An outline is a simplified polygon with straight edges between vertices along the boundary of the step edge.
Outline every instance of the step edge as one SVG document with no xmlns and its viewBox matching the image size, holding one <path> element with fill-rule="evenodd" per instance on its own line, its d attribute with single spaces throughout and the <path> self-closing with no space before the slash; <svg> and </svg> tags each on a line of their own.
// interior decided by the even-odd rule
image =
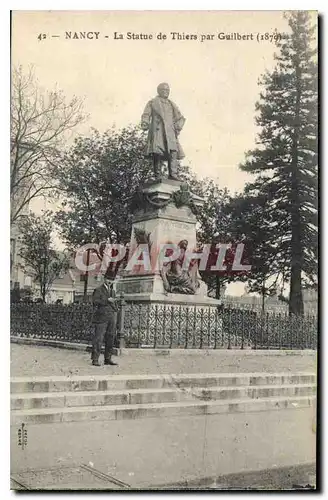
<svg viewBox="0 0 328 500">
<path fill-rule="evenodd" d="M 270 384 L 268 385 L 248 385 L 221 386 L 189 387 L 181 389 L 177 387 L 167 388 L 149 388 L 127 389 L 120 389 L 104 391 L 95 390 L 87 391 L 56 391 L 15 393 L 11 393 L 10 396 L 11 400 L 16 399 L 40 399 L 45 397 L 52 398 L 75 396 L 98 396 L 113 395 L 156 394 L 160 393 L 162 394 L 179 392 L 200 391 L 212 391 L 221 392 L 225 391 L 246 390 L 252 389 L 253 390 L 269 389 L 300 388 L 317 388 L 317 384 L 285 384 L 281 385 L 275 384 Z"/>
<path fill-rule="evenodd" d="M 153 374 L 109 375 L 85 375 L 63 376 L 53 376 L 49 375 L 32 377 L 10 377 L 10 383 L 22 383 L 26 382 L 30 383 L 47 382 L 62 382 L 95 381 L 110 380 L 114 381 L 135 380 L 143 380 L 154 379 L 159 380 L 177 378 L 181 378 L 185 379 L 190 378 L 233 378 L 256 377 L 274 377 L 311 376 L 317 378 L 317 374 L 313 372 L 260 372 L 224 373 L 201 373 L 197 374 L 193 373 L 189 374 Z"/>
<path fill-rule="evenodd" d="M 14 416 L 21 415 L 31 416 L 32 415 L 42 415 L 70 413 L 90 412 L 126 410 L 149 409 L 154 409 L 167 407 L 171 408 L 179 407 L 206 406 L 222 406 L 232 404 L 250 403 L 249 404 L 265 402 L 269 401 L 273 403 L 281 401 L 291 401 L 295 402 L 309 400 L 315 400 L 317 396 L 311 395 L 306 396 L 297 396 L 299 397 L 290 396 L 267 398 L 250 399 L 250 398 L 232 400 L 205 401 L 184 401 L 180 402 L 158 403 L 135 404 L 125 405 L 88 406 L 57 408 L 25 409 L 27 410 L 11 410 L 11 414 Z"/>
</svg>

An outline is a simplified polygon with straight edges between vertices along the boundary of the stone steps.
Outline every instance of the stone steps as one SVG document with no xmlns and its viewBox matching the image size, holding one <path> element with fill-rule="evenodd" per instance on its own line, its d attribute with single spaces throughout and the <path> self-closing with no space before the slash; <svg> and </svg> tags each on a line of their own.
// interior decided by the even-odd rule
<svg viewBox="0 0 328 500">
<path fill-rule="evenodd" d="M 238 399 L 228 401 L 224 400 L 201 402 L 195 401 L 147 404 L 114 405 L 104 406 L 91 406 L 56 408 L 51 408 L 16 410 L 11 410 L 11 425 L 19 425 L 22 421 L 26 424 L 32 424 L 70 422 L 121 420 L 133 420 L 143 418 L 162 418 L 182 416 L 209 415 L 228 413 L 238 413 L 267 411 L 283 409 L 293 409 L 314 406 L 315 402 L 315 396 L 307 396 L 289 397 L 284 396 L 282 397 L 253 399 Z"/>
<path fill-rule="evenodd" d="M 11 425 L 18 425 L 22 423 L 45 423 L 102 420 L 114 420 L 226 413 L 257 411 L 267 411 L 274 409 L 306 407 L 314 405 L 316 390 L 316 376 L 310 373 L 280 374 L 253 373 L 248 374 L 218 374 L 111 376 L 107 375 L 62 377 L 12 378 L 11 383 Z"/>
<path fill-rule="evenodd" d="M 37 393 L 33 392 L 29 393 L 15 393 L 11 395 L 11 410 L 41 409 L 48 408 L 84 407 L 118 405 L 133 405 L 144 404 L 165 403 L 189 401 L 213 401 L 220 400 L 253 399 L 284 396 L 292 397 L 315 395 L 316 389 L 313 384 L 306 384 L 274 385 L 257 385 L 250 387 L 245 386 L 233 387 L 219 387 L 171 389 L 139 389 L 108 391 L 85 391 L 73 392 L 69 391 Z"/>
<path fill-rule="evenodd" d="M 260 372 L 262 373 L 250 373 L 236 374 L 226 373 L 208 374 L 150 375 L 113 375 L 77 376 L 67 377 L 63 376 L 51 377 L 15 377 L 11 378 L 11 393 L 43 393 L 64 392 L 128 390 L 140 389 L 189 388 L 187 387 L 197 388 L 241 386 L 275 385 L 298 384 L 316 384 L 316 375 L 312 373 L 276 373 L 272 374 Z"/>
</svg>

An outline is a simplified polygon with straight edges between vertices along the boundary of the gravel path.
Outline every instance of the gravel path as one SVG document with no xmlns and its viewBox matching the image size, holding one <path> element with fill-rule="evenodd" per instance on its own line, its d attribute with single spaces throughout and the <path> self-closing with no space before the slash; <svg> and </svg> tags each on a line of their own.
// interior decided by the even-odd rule
<svg viewBox="0 0 328 500">
<path fill-rule="evenodd" d="M 58 348 L 11 344 L 11 376 L 38 376 L 123 374 L 216 373 L 223 372 L 234 373 L 261 372 L 277 373 L 282 372 L 316 372 L 316 355 L 312 352 L 304 352 L 300 354 L 293 352 L 255 352 L 235 350 L 228 351 L 224 350 L 220 351 L 168 351 L 124 350 L 122 355 L 113 359 L 118 362 L 120 366 L 107 366 L 95 367 L 91 366 L 90 353 Z M 104 358 L 101 356 L 101 364 Z"/>
</svg>

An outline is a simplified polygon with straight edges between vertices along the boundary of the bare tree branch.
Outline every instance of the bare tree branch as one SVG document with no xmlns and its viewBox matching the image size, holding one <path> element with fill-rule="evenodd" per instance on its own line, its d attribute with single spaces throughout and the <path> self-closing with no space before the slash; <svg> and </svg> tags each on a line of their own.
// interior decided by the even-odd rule
<svg viewBox="0 0 328 500">
<path fill-rule="evenodd" d="M 75 96 L 68 102 L 61 90 L 44 91 L 38 84 L 32 67 L 25 73 L 22 67 L 12 69 L 11 125 L 11 223 L 15 222 L 23 215 L 30 201 L 52 191 L 55 187 L 56 182 L 54 174 L 54 169 L 58 164 L 61 149 L 68 134 L 78 125 L 86 119 L 83 110 L 83 100 Z"/>
</svg>

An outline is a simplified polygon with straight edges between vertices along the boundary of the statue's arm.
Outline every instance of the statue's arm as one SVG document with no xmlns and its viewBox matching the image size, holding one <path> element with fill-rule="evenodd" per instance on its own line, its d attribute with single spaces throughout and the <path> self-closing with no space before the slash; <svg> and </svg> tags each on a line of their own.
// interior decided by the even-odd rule
<svg viewBox="0 0 328 500">
<path fill-rule="evenodd" d="M 151 101 L 149 101 L 146 106 L 144 111 L 141 117 L 141 126 L 143 130 L 148 130 L 150 124 L 152 111 L 152 106 Z"/>
<path fill-rule="evenodd" d="M 167 278 L 167 274 L 170 268 L 170 263 L 163 263 L 161 268 L 160 270 L 160 274 L 162 278 L 165 292 L 170 292 L 170 285 Z"/>
<path fill-rule="evenodd" d="M 175 111 L 174 115 L 175 117 L 174 122 L 174 126 L 177 134 L 179 134 L 183 128 L 184 125 L 186 120 L 184 116 L 182 114 L 179 109 L 175 104 Z"/>
</svg>

